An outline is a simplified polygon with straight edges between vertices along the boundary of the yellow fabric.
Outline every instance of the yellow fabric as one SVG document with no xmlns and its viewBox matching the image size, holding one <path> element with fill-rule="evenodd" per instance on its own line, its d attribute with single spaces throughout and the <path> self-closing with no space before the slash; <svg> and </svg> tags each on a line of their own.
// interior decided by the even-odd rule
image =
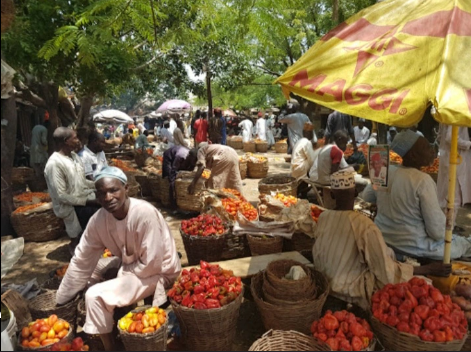
<svg viewBox="0 0 471 352">
<path fill-rule="evenodd" d="M 325 106 L 349 114 L 400 127 L 408 127 L 419 122 L 428 105 L 432 103 L 436 109 L 435 119 L 444 124 L 471 127 L 471 0 L 391 0 L 379 3 L 360 12 L 340 25 L 320 40 L 276 81 L 287 96 L 291 92 Z"/>
<path fill-rule="evenodd" d="M 440 290 L 443 294 L 450 294 L 451 290 L 452 292 L 456 286 L 462 278 L 466 278 L 471 279 L 471 275 L 451 275 L 447 278 L 430 276 L 428 277 L 433 281 L 433 285 Z M 467 265 L 459 263 L 453 263 L 452 265 L 453 271 L 460 270 L 464 270 L 471 271 L 471 265 Z"/>
</svg>

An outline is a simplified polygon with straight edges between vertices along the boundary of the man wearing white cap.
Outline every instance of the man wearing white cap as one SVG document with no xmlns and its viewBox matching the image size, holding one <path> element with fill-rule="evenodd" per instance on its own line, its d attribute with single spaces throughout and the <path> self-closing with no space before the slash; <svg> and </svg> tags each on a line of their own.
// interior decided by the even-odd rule
<svg viewBox="0 0 471 352">
<path fill-rule="evenodd" d="M 395 260 L 394 252 L 387 246 L 378 227 L 367 217 L 353 211 L 356 194 L 354 172 L 340 171 L 331 175 L 331 184 L 332 196 L 336 201 L 336 210 L 327 210 L 320 215 L 315 235 L 316 241 L 313 247 L 313 258 L 316 269 L 325 274 L 330 282 L 331 290 L 333 295 L 347 302 L 356 304 L 364 309 L 368 308 L 373 292 L 387 284 L 394 284 L 408 281 L 414 275 L 424 275 L 433 274 L 439 276 L 448 276 L 451 271 L 451 265 L 436 263 L 419 267 L 400 263 Z"/>
<path fill-rule="evenodd" d="M 411 130 L 407 130 L 400 133 L 395 137 L 391 147 L 399 155 L 404 159 L 401 166 L 389 166 L 389 182 L 386 190 L 375 191 L 370 184 L 363 193 L 362 197 L 367 201 L 378 205 L 378 212 L 375 222 L 382 232 L 386 243 L 398 253 L 414 257 L 441 260 L 444 254 L 446 218 L 440 207 L 437 192 L 436 184 L 430 176 L 420 170 L 421 167 L 430 165 L 434 159 L 434 153 L 428 141 Z M 471 239 L 455 236 L 452 243 L 451 258 L 471 257 Z"/>
<path fill-rule="evenodd" d="M 367 146 L 368 145 L 376 146 L 377 144 L 377 133 L 372 133 L 370 137 L 367 142 Z"/>
<path fill-rule="evenodd" d="M 397 130 L 396 127 L 392 127 L 394 126 L 390 127 L 387 133 L 387 144 L 391 146 L 392 143 L 397 134 Z"/>
<path fill-rule="evenodd" d="M 119 168 L 108 167 L 101 170 L 96 177 L 97 197 L 103 208 L 92 217 L 75 252 L 65 276 L 57 292 L 56 298 L 58 305 L 65 304 L 74 299 L 77 294 L 85 288 L 105 248 L 109 249 L 113 255 L 121 259 L 122 263 L 117 278 L 95 285 L 88 289 L 85 295 L 87 317 L 83 330 L 88 334 L 95 335 L 99 333 L 106 351 L 116 351 L 112 333 L 114 325 L 113 312 L 115 308 L 127 306 L 152 295 L 154 296 L 153 306 L 159 306 L 167 302 L 165 290 L 171 285 L 180 273 L 181 266 L 174 240 L 166 223 L 159 211 L 148 202 L 127 197 L 127 178 Z"/>
<path fill-rule="evenodd" d="M 370 130 L 364 125 L 366 121 L 366 120 L 360 117 L 358 126 L 355 126 L 353 130 L 354 130 L 355 139 L 357 146 L 359 146 L 366 143 L 367 142 L 370 135 Z"/>
</svg>

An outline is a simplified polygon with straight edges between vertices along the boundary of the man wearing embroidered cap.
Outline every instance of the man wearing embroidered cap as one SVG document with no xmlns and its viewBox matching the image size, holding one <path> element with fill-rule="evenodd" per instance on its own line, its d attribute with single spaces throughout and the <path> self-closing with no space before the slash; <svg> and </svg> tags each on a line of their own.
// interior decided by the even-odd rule
<svg viewBox="0 0 471 352">
<path fill-rule="evenodd" d="M 436 184 L 430 176 L 420 170 L 421 167 L 430 165 L 434 159 L 434 153 L 428 141 L 411 130 L 407 130 L 398 134 L 394 139 L 391 148 L 404 159 L 401 166 L 389 166 L 389 180 L 387 189 L 383 191 L 375 191 L 371 185 L 366 188 L 362 196 L 366 201 L 378 204 L 378 213 L 375 222 L 382 232 L 386 243 L 399 254 L 415 257 L 439 260 L 443 259 L 446 219 L 439 205 Z M 452 244 L 451 259 L 471 256 L 471 239 L 454 235 Z"/>
<path fill-rule="evenodd" d="M 180 272 L 181 266 L 174 240 L 167 225 L 159 211 L 148 202 L 127 197 L 127 178 L 120 169 L 113 167 L 106 167 L 97 174 L 96 179 L 97 198 L 103 207 L 91 219 L 81 239 L 58 291 L 56 298 L 58 304 L 64 304 L 74 299 L 77 294 L 85 288 L 105 248 L 109 249 L 113 255 L 121 259 L 122 263 L 117 278 L 95 285 L 88 289 L 85 296 L 87 313 L 87 318 L 83 330 L 88 334 L 99 334 L 107 351 L 116 350 L 112 333 L 114 325 L 113 312 L 115 308 L 127 306 L 152 295 L 154 296 L 153 306 L 160 306 L 167 301 L 165 290 L 172 284 Z"/>
<path fill-rule="evenodd" d="M 449 276 L 452 266 L 439 263 L 418 267 L 400 263 L 395 260 L 394 252 L 387 246 L 378 227 L 366 216 L 353 211 L 354 203 L 356 194 L 354 172 L 343 170 L 331 175 L 331 184 L 332 196 L 336 201 L 336 210 L 326 210 L 320 215 L 315 235 L 316 241 L 313 250 L 313 258 L 316 269 L 325 274 L 329 281 L 333 295 L 347 302 L 354 303 L 365 309 L 369 308 L 369 303 L 374 290 L 378 289 L 389 283 L 393 284 L 407 281 L 414 275 L 424 275 L 433 274 L 439 276 Z"/>
</svg>

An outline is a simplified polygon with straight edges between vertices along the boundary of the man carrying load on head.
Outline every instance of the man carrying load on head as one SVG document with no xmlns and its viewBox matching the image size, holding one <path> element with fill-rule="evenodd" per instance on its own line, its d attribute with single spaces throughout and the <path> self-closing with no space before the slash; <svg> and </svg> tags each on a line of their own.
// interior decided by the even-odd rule
<svg viewBox="0 0 471 352">
<path fill-rule="evenodd" d="M 121 259 L 122 263 L 117 278 L 92 286 L 85 294 L 87 317 L 83 330 L 88 334 L 99 334 L 107 351 L 116 350 L 112 333 L 114 325 L 113 312 L 115 308 L 127 306 L 152 295 L 154 296 L 153 306 L 160 306 L 167 301 L 165 289 L 169 287 L 180 273 L 181 266 L 174 240 L 167 225 L 160 212 L 150 204 L 142 200 L 127 197 L 127 178 L 119 168 L 108 167 L 101 170 L 95 178 L 98 199 L 103 208 L 92 217 L 83 235 L 57 293 L 56 299 L 58 304 L 65 304 L 74 299 L 77 294 L 85 288 L 105 248 L 109 249 L 113 255 Z"/>
</svg>

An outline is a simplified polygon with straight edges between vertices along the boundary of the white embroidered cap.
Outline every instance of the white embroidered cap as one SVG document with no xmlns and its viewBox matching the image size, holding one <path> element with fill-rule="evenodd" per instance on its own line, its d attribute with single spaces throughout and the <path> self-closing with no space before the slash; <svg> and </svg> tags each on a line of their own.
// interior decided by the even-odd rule
<svg viewBox="0 0 471 352">
<path fill-rule="evenodd" d="M 354 179 L 355 172 L 350 168 L 347 170 L 341 170 L 335 173 L 330 176 L 331 184 L 331 189 L 338 189 L 340 190 L 354 188 L 355 186 L 355 177 Z"/>
</svg>

